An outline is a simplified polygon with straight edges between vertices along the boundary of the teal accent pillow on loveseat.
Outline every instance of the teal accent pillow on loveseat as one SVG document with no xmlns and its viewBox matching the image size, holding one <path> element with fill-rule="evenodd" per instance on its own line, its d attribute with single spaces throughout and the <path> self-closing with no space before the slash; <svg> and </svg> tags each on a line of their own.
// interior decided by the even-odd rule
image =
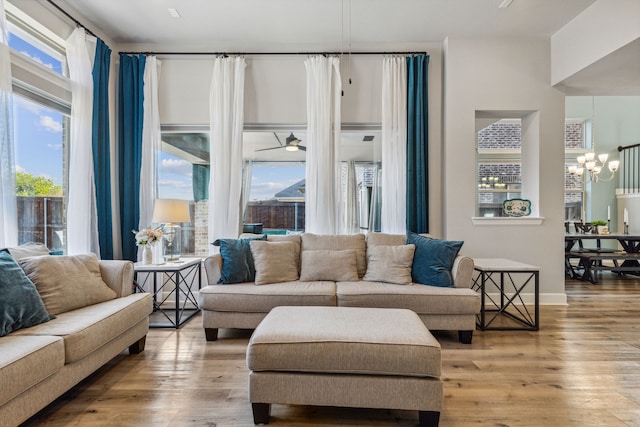
<svg viewBox="0 0 640 427">
<path fill-rule="evenodd" d="M 452 241 L 442 240 L 421 236 L 415 233 L 409 232 L 407 235 L 407 244 L 415 244 L 415 250 L 412 267 L 412 282 L 421 284 L 442 287 L 454 287 L 453 277 L 451 271 L 454 261 L 464 242 L 462 241 Z"/>
<path fill-rule="evenodd" d="M 49 321 L 55 317 L 49 315 L 42 300 L 35 286 L 29 279 L 13 257 L 7 251 L 0 251 L 0 336 L 4 336 L 18 329 L 25 328 Z"/>
</svg>

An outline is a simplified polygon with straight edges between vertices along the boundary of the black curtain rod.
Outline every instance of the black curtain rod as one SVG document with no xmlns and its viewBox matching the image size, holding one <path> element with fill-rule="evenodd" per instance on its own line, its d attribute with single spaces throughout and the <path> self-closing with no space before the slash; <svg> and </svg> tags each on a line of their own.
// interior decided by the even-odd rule
<svg viewBox="0 0 640 427">
<path fill-rule="evenodd" d="M 624 150 L 633 148 L 640 147 L 640 143 L 636 144 L 635 144 L 627 146 L 618 146 L 617 149 L 620 152 Z"/>
<path fill-rule="evenodd" d="M 88 33 L 93 36 L 97 38 L 100 38 L 95 34 L 88 28 L 75 18 L 72 16 L 58 5 L 52 0 L 46 0 L 47 2 L 53 6 L 71 20 L 78 26 L 82 28 Z"/>
<path fill-rule="evenodd" d="M 321 55 L 330 56 L 353 55 L 411 55 L 426 54 L 428 53 L 423 51 L 421 52 L 146 52 L 118 52 L 121 54 L 134 55 L 138 54 L 149 55 L 154 55 L 158 56 L 163 55 L 196 55 L 219 56 L 255 56 L 300 55 Z"/>
</svg>

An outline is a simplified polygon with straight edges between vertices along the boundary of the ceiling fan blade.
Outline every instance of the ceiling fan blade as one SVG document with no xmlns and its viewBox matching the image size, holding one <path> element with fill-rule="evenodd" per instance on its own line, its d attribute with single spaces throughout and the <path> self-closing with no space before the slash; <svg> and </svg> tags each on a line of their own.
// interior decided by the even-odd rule
<svg viewBox="0 0 640 427">
<path fill-rule="evenodd" d="M 254 150 L 257 152 L 258 151 L 264 151 L 278 149 L 285 148 L 285 146 L 279 146 L 278 147 L 274 147 L 268 148 Z"/>
<path fill-rule="evenodd" d="M 280 145 L 280 146 L 284 146 L 283 145 L 276 132 L 274 131 L 273 133 L 275 137 Z"/>
<path fill-rule="evenodd" d="M 306 151 L 306 147 L 304 146 L 298 145 L 298 149 L 304 151 Z"/>
</svg>

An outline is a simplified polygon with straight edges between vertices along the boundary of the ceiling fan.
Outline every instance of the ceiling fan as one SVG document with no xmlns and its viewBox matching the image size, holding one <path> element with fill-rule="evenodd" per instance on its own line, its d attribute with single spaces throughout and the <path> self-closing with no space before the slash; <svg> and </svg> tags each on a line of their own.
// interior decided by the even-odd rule
<svg viewBox="0 0 640 427">
<path fill-rule="evenodd" d="M 262 151 L 278 149 L 283 148 L 288 151 L 297 151 L 299 150 L 306 151 L 306 147 L 299 145 L 302 141 L 295 137 L 292 131 L 290 135 L 286 139 L 286 144 L 282 144 L 282 143 L 276 132 L 272 132 L 280 145 L 276 147 L 254 150 L 257 151 Z"/>
</svg>

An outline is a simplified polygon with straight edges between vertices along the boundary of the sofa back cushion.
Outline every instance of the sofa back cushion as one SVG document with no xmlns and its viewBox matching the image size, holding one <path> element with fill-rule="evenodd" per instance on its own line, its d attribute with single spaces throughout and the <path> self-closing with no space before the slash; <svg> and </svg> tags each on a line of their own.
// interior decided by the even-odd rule
<svg viewBox="0 0 640 427">
<path fill-rule="evenodd" d="M 0 256 L 0 337 L 19 329 L 36 325 L 47 321 L 53 318 L 47 311 L 43 302 L 35 287 L 18 264 L 8 252 L 1 251 Z"/>
<path fill-rule="evenodd" d="M 20 265 L 28 277 L 35 285 L 50 315 L 56 315 L 82 307 L 95 304 L 116 298 L 116 294 L 102 279 L 99 263 L 95 254 L 84 254 L 71 256 L 41 256 L 24 258 L 19 261 Z"/>
<path fill-rule="evenodd" d="M 44 244 L 40 243 L 33 242 L 29 242 L 18 246 L 4 249 L 3 250 L 11 254 L 12 257 L 17 261 L 23 258 L 28 257 L 34 256 L 49 255 L 49 250 Z"/>
<path fill-rule="evenodd" d="M 356 254 L 356 262 L 358 277 L 363 277 L 366 272 L 367 265 L 366 254 L 366 244 L 364 234 L 344 235 L 319 235 L 311 233 L 305 233 L 301 235 L 302 241 L 302 257 L 305 251 L 310 250 L 354 250 Z"/>
<path fill-rule="evenodd" d="M 317 281 L 358 281 L 359 277 L 357 267 L 357 254 L 355 250 L 306 250 L 301 253 L 302 263 L 300 280 L 308 282 Z"/>
<path fill-rule="evenodd" d="M 250 244 L 256 270 L 255 279 L 255 285 L 261 285 L 299 280 L 298 267 L 295 256 L 295 243 L 290 241 L 274 242 L 253 240 Z"/>
<path fill-rule="evenodd" d="M 407 236 L 404 234 L 392 234 L 376 232 L 371 232 L 366 235 L 367 250 L 372 247 L 377 246 L 397 246 L 406 244 Z"/>
</svg>

